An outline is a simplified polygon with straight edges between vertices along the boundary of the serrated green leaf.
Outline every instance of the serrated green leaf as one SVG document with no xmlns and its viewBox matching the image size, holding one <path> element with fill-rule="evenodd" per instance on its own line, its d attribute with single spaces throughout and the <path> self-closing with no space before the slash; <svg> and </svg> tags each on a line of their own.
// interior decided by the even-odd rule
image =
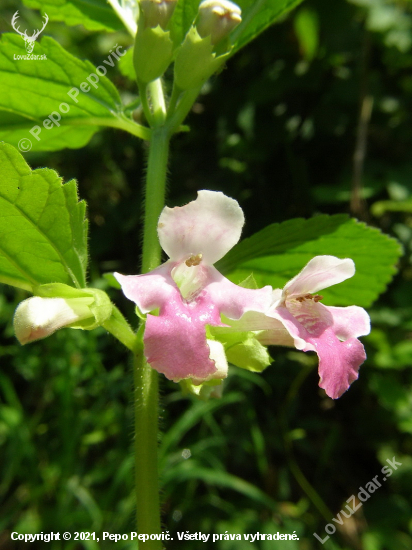
<svg viewBox="0 0 412 550">
<path fill-rule="evenodd" d="M 20 36 L 6 33 L 2 35 L 0 43 L 0 140 L 5 140 L 16 146 L 19 142 L 22 151 L 33 150 L 57 150 L 65 147 L 76 148 L 84 146 L 101 126 L 122 128 L 138 135 L 140 126 L 123 116 L 121 101 L 117 90 L 107 77 L 100 75 L 94 87 L 87 79 L 92 73 L 96 75 L 96 69 L 89 61 L 81 61 L 67 52 L 55 41 L 48 37 L 43 37 L 40 43 L 36 43 L 34 54 L 47 56 L 47 60 L 15 60 L 13 56 L 26 55 L 24 43 Z M 79 88 L 83 82 L 90 87 L 89 92 L 84 92 Z M 37 137 L 29 132 L 37 125 L 41 132 L 36 131 Z M 58 123 L 55 124 L 48 118 L 51 114 Z M 68 93 L 75 88 L 80 91 L 77 96 L 75 92 Z M 43 125 L 45 119 L 49 129 Z M 30 140 L 32 147 L 26 143 Z"/>
<path fill-rule="evenodd" d="M 45 168 L 32 171 L 18 151 L 8 144 L 0 143 L 0 282 L 32 291 L 36 286 L 52 282 L 57 282 L 79 287 L 85 286 L 85 281 L 87 262 L 87 221 L 85 217 L 86 203 L 78 201 L 76 184 L 74 180 L 64 184 L 55 171 Z"/>
<path fill-rule="evenodd" d="M 27 7 L 34 9 L 38 9 L 47 14 L 52 21 L 63 21 L 69 26 L 82 25 L 87 29 L 93 31 L 114 31 L 123 30 L 124 26 L 118 18 L 115 13 L 106 0 L 22 0 Z"/>
<path fill-rule="evenodd" d="M 269 284 L 274 287 L 283 288 L 284 284 L 299 272 L 312 257 L 319 255 L 332 255 L 341 258 L 353 258 L 357 271 L 353 278 L 323 291 L 324 302 L 329 305 L 356 305 L 367 307 L 383 292 L 396 270 L 395 265 L 401 254 L 401 248 L 397 241 L 383 234 L 378 230 L 352 219 L 345 215 L 321 215 L 308 220 L 298 219 L 271 225 L 235 246 L 216 266 L 223 273 L 227 274 L 228 278 L 237 283 L 243 280 L 252 272 L 259 287 Z"/>
</svg>

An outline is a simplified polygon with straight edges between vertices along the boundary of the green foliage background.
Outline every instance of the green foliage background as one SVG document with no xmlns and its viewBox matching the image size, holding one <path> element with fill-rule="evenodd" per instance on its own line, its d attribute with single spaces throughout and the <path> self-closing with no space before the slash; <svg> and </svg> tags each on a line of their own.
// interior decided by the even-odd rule
<svg viewBox="0 0 412 550">
<path fill-rule="evenodd" d="M 226 68 L 205 87 L 188 120 L 191 131 L 173 139 L 168 205 L 180 205 L 194 198 L 197 189 L 218 189 L 239 200 L 246 216 L 245 238 L 271 224 L 297 217 L 350 213 L 400 240 L 405 250 L 399 273 L 384 296 L 370 308 L 373 332 L 363 339 L 369 356 L 351 390 L 335 402 L 318 389 L 316 357 L 291 350 L 272 349 L 274 364 L 261 375 L 237 369 L 229 377 L 222 400 L 203 403 L 182 396 L 175 385 L 162 379 L 161 444 L 162 490 L 165 528 L 175 537 L 168 547 L 178 548 L 177 531 L 213 533 L 297 532 L 300 541 L 277 543 L 283 548 L 309 550 L 322 547 L 312 533 L 325 537 L 324 528 L 344 505 L 346 500 L 379 473 L 386 459 L 394 457 L 403 464 L 383 485 L 324 545 L 324 549 L 407 550 L 412 548 L 412 295 L 411 291 L 412 193 L 412 73 L 412 14 L 410 1 L 309 0 L 235 55 Z M 101 329 L 91 332 L 63 330 L 46 340 L 21 348 L 14 338 L 11 323 L 14 307 L 29 294 L 3 286 L 0 301 L 1 339 L 0 356 L 0 549 L 22 548 L 10 541 L 10 532 L 90 531 L 120 533 L 133 531 L 132 382 L 128 355 Z M 67 180 L 77 178 L 81 197 L 87 200 L 93 263 L 88 277 L 93 286 L 108 290 L 115 301 L 133 318 L 133 307 L 100 274 L 111 271 L 135 274 L 139 266 L 143 176 L 145 152 L 138 140 L 118 130 L 106 129 L 80 150 L 25 155 L 31 167 L 49 166 Z M 105 35 L 50 22 L 46 31 L 77 57 L 99 64 L 115 44 L 130 45 L 125 33 Z M 354 178 L 353 158 L 361 120 L 359 107 L 373 97 L 370 121 L 365 118 L 367 151 L 361 178 Z M 35 27 L 36 13 L 11 0 L 2 0 L 0 29 L 9 32 L 11 16 L 18 8 Z M 132 101 L 136 85 L 114 68 L 109 75 Z M 217 550 L 271 548 L 275 543 L 220 542 Z M 49 544 L 51 549 L 111 548 L 113 544 L 73 542 Z M 354 201 L 353 181 L 361 181 L 360 201 Z M 185 548 L 198 548 L 199 542 L 185 542 Z M 349 286 L 345 298 L 352 304 Z"/>
</svg>

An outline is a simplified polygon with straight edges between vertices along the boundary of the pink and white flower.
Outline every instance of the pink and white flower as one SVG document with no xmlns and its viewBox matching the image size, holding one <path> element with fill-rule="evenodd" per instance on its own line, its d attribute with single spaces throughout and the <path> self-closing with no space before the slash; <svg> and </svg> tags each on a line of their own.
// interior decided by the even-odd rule
<svg viewBox="0 0 412 550">
<path fill-rule="evenodd" d="M 264 345 L 288 345 L 288 337 L 297 349 L 305 351 L 315 351 L 319 358 L 319 386 L 324 389 L 329 397 L 335 399 L 341 396 L 358 377 L 359 368 L 366 358 L 364 347 L 357 338 L 370 333 L 370 319 L 365 310 L 357 306 L 341 307 L 324 306 L 320 301 L 322 297 L 317 292 L 352 277 L 355 272 L 354 262 L 350 259 L 340 259 L 333 256 L 317 256 L 310 261 L 299 274 L 289 281 L 282 290 L 278 289 L 274 290 L 274 304 L 266 313 L 270 320 L 255 315 L 254 328 L 266 329 L 258 338 Z"/>
<path fill-rule="evenodd" d="M 131 276 L 115 274 L 126 297 L 135 302 L 142 313 L 148 313 L 144 335 L 144 353 L 150 365 L 168 378 L 174 381 L 189 379 L 198 384 L 209 380 L 225 378 L 227 374 L 227 364 L 223 346 L 216 340 L 206 340 L 206 325 L 223 326 L 221 314 L 232 320 L 240 319 L 247 311 L 265 312 L 272 304 L 272 288 L 268 286 L 255 290 L 242 288 L 229 281 L 214 268 L 213 264 L 225 255 L 239 240 L 244 222 L 244 215 L 237 201 L 217 192 L 203 190 L 198 192 L 197 199 L 182 207 L 169 208 L 165 207 L 160 216 L 158 226 L 158 234 L 161 246 L 170 259 L 148 274 Z M 159 307 L 159 315 L 149 314 Z"/>
</svg>

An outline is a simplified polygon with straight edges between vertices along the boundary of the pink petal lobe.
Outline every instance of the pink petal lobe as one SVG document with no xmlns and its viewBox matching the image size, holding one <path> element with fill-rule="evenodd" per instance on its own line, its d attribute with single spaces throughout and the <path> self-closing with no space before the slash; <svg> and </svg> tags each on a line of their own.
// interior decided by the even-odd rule
<svg viewBox="0 0 412 550">
<path fill-rule="evenodd" d="M 214 361 L 209 358 L 211 352 L 206 340 L 206 324 L 217 326 L 221 324 L 219 312 L 205 292 L 189 303 L 183 301 L 178 289 L 175 294 L 169 297 L 168 301 L 161 306 L 159 316 L 148 315 L 147 318 L 144 339 L 146 357 L 151 366 L 171 380 L 176 381 L 188 378 L 200 381 L 216 373 L 217 369 Z"/>
<path fill-rule="evenodd" d="M 139 309 L 143 313 L 147 313 L 161 306 L 178 289 L 170 274 L 175 264 L 171 262 L 167 262 L 159 267 L 147 274 L 126 276 L 118 273 L 113 274 L 122 287 L 123 292 L 127 298 L 136 303 Z"/>
<path fill-rule="evenodd" d="M 338 340 L 332 329 L 326 329 L 321 335 L 316 338 L 309 339 L 314 346 L 319 358 L 319 373 L 320 379 L 319 386 L 325 390 L 328 396 L 333 399 L 337 399 L 349 388 L 350 384 L 358 378 L 358 373 L 360 365 L 365 361 L 366 357 L 365 351 L 361 342 L 354 338 L 342 342 Z"/>
<path fill-rule="evenodd" d="M 170 208 L 165 207 L 160 216 L 158 226 L 158 233 L 161 246 L 171 259 L 175 261 L 180 261 L 190 256 L 201 254 L 205 264 L 212 265 L 226 254 L 239 240 L 244 222 L 244 214 L 237 201 L 226 196 L 223 193 L 203 190 L 198 192 L 197 199 L 181 207 Z"/>
<path fill-rule="evenodd" d="M 293 337 L 296 348 L 305 351 L 316 351 L 319 358 L 319 369 L 320 381 L 319 386 L 324 389 L 329 397 L 335 399 L 341 396 L 349 387 L 352 382 L 358 378 L 358 371 L 366 356 L 363 345 L 355 338 L 350 338 L 343 342 L 338 339 L 335 329 L 333 315 L 333 309 L 344 310 L 348 308 L 327 308 L 321 304 L 310 301 L 312 303 L 301 305 L 301 311 L 294 311 L 293 313 L 283 306 L 271 311 L 270 315 L 281 321 L 289 333 Z M 341 329 L 340 323 L 336 327 Z M 346 333 L 351 333 L 349 328 Z M 349 319 L 353 312 L 349 313 Z"/>
<path fill-rule="evenodd" d="M 217 306 L 220 312 L 231 319 L 237 320 L 248 311 L 263 312 L 267 311 L 272 302 L 272 289 L 269 285 L 261 289 L 247 289 L 239 286 L 231 282 L 212 266 L 208 268 L 209 272 L 209 283 L 207 287 L 207 291 L 212 300 Z"/>
<path fill-rule="evenodd" d="M 309 293 L 315 293 L 321 290 L 344 281 L 355 274 L 354 262 L 350 259 L 340 259 L 333 256 L 326 256 L 318 256 L 309 261 L 307 265 L 303 268 L 301 272 L 287 283 L 284 288 L 284 294 L 289 296 L 302 295 Z"/>
<path fill-rule="evenodd" d="M 333 320 L 333 330 L 337 337 L 342 340 L 346 340 L 352 338 L 357 338 L 366 335 L 370 333 L 370 318 L 366 311 L 362 308 L 357 306 L 340 307 L 326 306 L 319 304 L 320 307 L 327 309 L 332 316 Z"/>
</svg>

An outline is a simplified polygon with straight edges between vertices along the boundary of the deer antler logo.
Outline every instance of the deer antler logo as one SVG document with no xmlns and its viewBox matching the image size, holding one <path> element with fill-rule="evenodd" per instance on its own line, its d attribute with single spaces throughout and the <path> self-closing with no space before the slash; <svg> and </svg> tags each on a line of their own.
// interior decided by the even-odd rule
<svg viewBox="0 0 412 550">
<path fill-rule="evenodd" d="M 44 22 L 43 26 L 40 30 L 34 31 L 32 36 L 27 36 L 27 30 L 23 33 L 18 29 L 20 28 L 15 26 L 18 18 L 18 12 L 17 10 L 12 19 L 11 23 L 13 28 L 17 33 L 21 35 L 25 42 L 26 51 L 29 53 L 32 53 L 36 39 L 44 29 L 48 22 L 48 17 L 46 13 L 44 16 Z"/>
</svg>

